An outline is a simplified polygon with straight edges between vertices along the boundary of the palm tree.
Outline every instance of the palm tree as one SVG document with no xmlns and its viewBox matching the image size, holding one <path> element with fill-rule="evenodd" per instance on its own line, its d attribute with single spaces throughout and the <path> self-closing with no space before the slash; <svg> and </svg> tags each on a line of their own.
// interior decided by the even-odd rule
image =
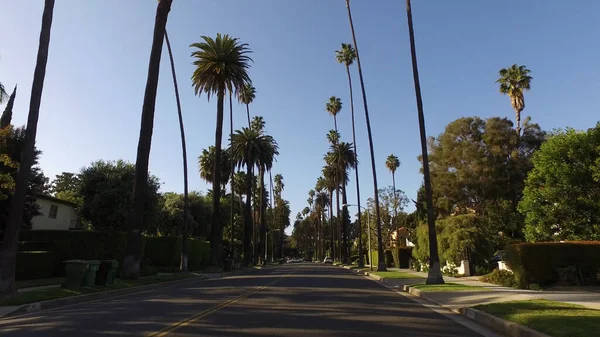
<svg viewBox="0 0 600 337">
<path fill-rule="evenodd" d="M 188 182 L 187 159 L 187 154 L 185 136 L 183 119 L 176 75 L 172 51 L 167 32 L 165 29 L 165 39 L 169 56 L 172 73 L 175 94 L 177 107 L 180 132 L 182 147 L 183 166 L 184 186 L 183 224 L 182 237 L 182 249 L 180 267 L 181 271 L 188 272 L 188 259 L 189 249 L 188 234 L 189 230 L 188 225 Z"/>
<path fill-rule="evenodd" d="M 27 187 L 31 169 L 35 156 L 35 143 L 39 113 L 47 63 L 54 4 L 55 0 L 45 0 L 36 64 L 33 78 L 29 112 L 23 150 L 19 168 L 15 183 L 15 190 L 10 205 L 9 215 L 0 245 L 0 294 L 4 295 L 16 291 L 15 274 L 16 254 L 18 246 L 18 239 L 27 191 Z"/>
<path fill-rule="evenodd" d="M 260 238 L 259 243 L 265 237 L 266 231 L 265 215 L 266 207 L 266 203 L 264 202 L 265 196 L 265 172 L 271 170 L 276 156 L 279 154 L 277 142 L 271 138 L 272 142 L 264 144 L 260 155 L 257 159 L 257 165 L 259 170 L 260 184 L 261 188 L 260 193 L 259 213 L 260 233 Z M 266 257 L 266 251 L 260 252 L 259 258 Z M 260 248 L 262 249 L 267 249 L 261 243 Z M 266 259 L 262 262 L 266 264 Z"/>
<path fill-rule="evenodd" d="M 202 154 L 198 157 L 198 161 L 200 176 L 204 181 L 209 182 L 213 182 L 213 170 L 215 166 L 215 146 L 209 146 L 209 149 L 202 149 Z M 219 191 L 227 185 L 229 181 L 231 168 L 230 167 L 231 164 L 230 159 L 230 149 L 226 149 L 226 150 L 222 152 L 221 160 L 221 164 L 219 165 L 220 177 L 221 181 Z"/>
<path fill-rule="evenodd" d="M 342 105 L 341 99 L 334 96 L 331 96 L 329 100 L 326 104 L 326 111 L 327 111 L 333 116 L 334 120 L 335 131 L 337 132 L 338 128 L 337 127 L 337 117 L 336 119 L 337 114 L 341 111 Z"/>
<path fill-rule="evenodd" d="M 276 208 L 279 208 L 279 206 L 283 200 L 282 195 L 285 186 L 283 180 L 283 176 L 280 174 L 276 174 L 274 178 L 274 195 L 276 199 Z M 280 254 L 280 258 L 283 258 L 283 233 L 285 229 L 283 222 L 279 221 L 279 237 Z M 278 219 L 279 220 L 279 216 Z"/>
<path fill-rule="evenodd" d="M 239 42 L 238 38 L 233 38 L 228 35 L 217 34 L 216 40 L 206 36 L 202 36 L 203 42 L 194 43 L 189 46 L 196 49 L 190 54 L 194 59 L 193 64 L 195 68 L 191 79 L 197 96 L 204 92 L 209 100 L 212 94 L 217 94 L 217 119 L 215 137 L 215 165 L 213 169 L 213 190 L 211 231 L 210 235 L 212 263 L 216 265 L 221 262 L 221 253 L 220 246 L 222 238 L 222 230 L 220 222 L 220 189 L 221 173 L 217 164 L 221 159 L 221 147 L 223 126 L 224 104 L 225 91 L 240 90 L 245 84 L 251 82 L 248 73 L 249 64 L 252 60 L 248 55 L 250 51 L 247 44 Z"/>
<path fill-rule="evenodd" d="M 234 254 L 234 238 L 235 226 L 234 219 L 235 219 L 234 215 L 235 193 L 234 184 L 234 180 L 233 178 L 235 173 L 234 162 L 233 156 L 230 156 L 230 166 L 231 172 L 230 170 L 231 178 L 230 182 L 231 194 L 231 199 L 230 220 L 231 224 L 230 243 L 230 258 L 233 258 Z M 230 119 L 230 143 L 229 145 L 231 150 L 231 137 L 233 134 L 233 111 L 232 106 L 233 96 L 233 92 L 229 90 L 229 97 Z"/>
<path fill-rule="evenodd" d="M 330 237 L 330 248 L 333 260 L 335 260 L 337 256 L 335 249 L 335 227 L 333 223 L 333 191 L 337 189 L 336 176 L 335 169 L 328 165 L 327 165 L 322 168 L 322 176 L 324 180 L 326 189 L 329 195 L 329 215 Z"/>
<path fill-rule="evenodd" d="M 266 164 L 273 159 L 278 152 L 277 144 L 272 137 L 252 128 L 242 128 L 242 130 L 236 130 L 232 136 L 232 145 L 231 152 L 238 167 L 245 166 L 247 171 L 246 190 L 246 201 L 244 221 L 244 265 L 248 266 L 252 260 L 252 250 L 251 241 L 253 230 L 253 220 L 251 214 L 252 183 L 253 185 L 252 169 L 255 165 Z"/>
<path fill-rule="evenodd" d="M 338 183 L 341 185 L 342 195 L 342 219 L 340 219 L 342 224 L 342 248 L 344 261 L 346 264 L 349 257 L 349 248 L 348 231 L 349 227 L 348 218 L 347 201 L 346 186 L 348 182 L 348 170 L 356 166 L 355 159 L 356 159 L 352 143 L 342 142 L 330 145 L 330 150 L 326 158 L 329 165 L 335 167 L 337 174 Z"/>
<path fill-rule="evenodd" d="M 516 130 L 518 135 L 520 135 L 521 128 L 520 117 L 521 111 L 525 108 L 525 104 L 523 92 L 529 90 L 532 77 L 529 75 L 531 71 L 523 65 L 519 66 L 517 64 L 513 64 L 510 68 L 504 68 L 499 71 L 499 79 L 495 82 L 500 84 L 500 93 L 510 96 L 509 97 L 513 108 L 516 114 Z"/>
<path fill-rule="evenodd" d="M 356 52 L 352 44 L 341 43 L 341 50 L 336 51 L 336 59 L 338 63 L 345 65 L 348 79 L 350 99 L 350 103 L 352 124 L 352 132 L 354 149 L 356 166 L 354 166 L 357 195 L 357 204 L 358 212 L 357 216 L 358 222 L 358 246 L 359 258 L 358 265 L 360 268 L 364 267 L 362 235 L 362 231 L 361 212 L 359 178 L 357 152 L 356 143 L 355 120 L 353 97 L 352 81 L 349 68 L 353 63 L 356 58 Z"/>
<path fill-rule="evenodd" d="M 246 105 L 247 111 L 248 124 L 249 128 L 251 126 L 251 122 L 249 108 L 249 104 L 253 102 L 255 98 L 256 92 L 256 90 L 254 86 L 250 83 L 246 83 L 241 89 L 239 92 L 238 98 L 240 102 Z"/>
<path fill-rule="evenodd" d="M 362 72 L 359 53 L 352 18 L 349 0 L 346 0 L 347 11 L 354 45 L 356 54 L 356 58 L 363 101 L 369 144 L 371 160 L 372 171 L 374 190 L 374 195 L 376 219 L 378 238 L 378 264 L 377 271 L 387 271 L 382 241 L 381 220 L 378 191 L 375 159 L 371 128 L 366 94 Z"/>
<path fill-rule="evenodd" d="M 394 220 L 393 220 L 396 224 L 395 228 L 396 232 L 396 239 L 398 243 L 399 241 L 398 230 L 397 217 L 398 197 L 396 192 L 395 177 L 395 173 L 398 168 L 401 164 L 397 156 L 390 154 L 386 160 L 386 166 L 392 175 L 394 196 Z"/>
<path fill-rule="evenodd" d="M 315 211 L 318 215 L 318 220 L 319 228 L 317 232 L 318 252 L 318 260 L 321 261 L 325 258 L 324 242 L 324 235 L 325 213 L 325 207 L 329 202 L 328 197 L 326 192 L 324 192 L 322 187 L 319 187 L 318 191 L 315 197 Z M 319 182 L 316 183 L 319 185 Z"/>
<path fill-rule="evenodd" d="M 429 268 L 428 277 L 426 281 L 427 284 L 443 284 L 444 282 L 441 272 L 439 260 L 437 238 L 435 227 L 435 222 L 433 209 L 432 194 L 429 166 L 427 147 L 427 141 L 419 79 L 412 17 L 411 4 L 410 0 L 406 0 L 406 4 L 409 32 L 411 51 L 412 64 L 414 81 L 419 123 L 422 154 L 423 170 L 426 195 L 427 210 L 428 232 L 430 253 L 429 260 Z"/>
</svg>

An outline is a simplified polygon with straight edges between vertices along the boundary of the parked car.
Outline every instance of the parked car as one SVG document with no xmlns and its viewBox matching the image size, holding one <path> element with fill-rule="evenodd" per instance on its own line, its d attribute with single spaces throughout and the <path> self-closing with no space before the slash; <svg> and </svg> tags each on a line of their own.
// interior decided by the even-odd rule
<svg viewBox="0 0 600 337">
<path fill-rule="evenodd" d="M 333 259 L 330 257 L 326 257 L 323 261 L 324 264 L 333 264 Z"/>
<path fill-rule="evenodd" d="M 303 262 L 303 259 L 299 258 L 292 258 L 287 261 L 289 263 L 299 263 Z"/>
</svg>

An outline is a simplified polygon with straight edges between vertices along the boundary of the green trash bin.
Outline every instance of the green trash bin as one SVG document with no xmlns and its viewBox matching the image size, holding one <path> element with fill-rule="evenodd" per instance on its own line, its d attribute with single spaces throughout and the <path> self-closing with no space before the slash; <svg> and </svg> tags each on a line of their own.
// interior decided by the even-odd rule
<svg viewBox="0 0 600 337">
<path fill-rule="evenodd" d="M 115 279 L 119 264 L 117 260 L 101 260 L 100 266 L 96 276 L 96 285 L 112 285 Z"/>
<path fill-rule="evenodd" d="M 63 284 L 63 287 L 68 289 L 79 288 L 83 285 L 86 274 L 88 270 L 89 265 L 88 261 L 82 260 L 68 260 L 63 262 L 65 265 L 65 280 Z"/>
<path fill-rule="evenodd" d="M 91 261 L 87 261 L 88 265 L 88 268 L 85 275 L 84 280 L 84 286 L 88 287 L 92 287 L 95 285 L 96 275 L 98 270 L 100 266 L 100 261 L 92 260 Z"/>
</svg>

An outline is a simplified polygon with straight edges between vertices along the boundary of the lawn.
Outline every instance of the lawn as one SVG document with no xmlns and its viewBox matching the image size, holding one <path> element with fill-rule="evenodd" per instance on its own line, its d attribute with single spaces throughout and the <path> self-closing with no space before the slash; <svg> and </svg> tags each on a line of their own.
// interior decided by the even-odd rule
<svg viewBox="0 0 600 337">
<path fill-rule="evenodd" d="M 424 279 L 424 277 L 406 272 L 388 271 L 382 272 L 374 271 L 369 273 L 375 275 L 382 277 L 382 278 L 393 279 Z"/>
<path fill-rule="evenodd" d="M 410 287 L 418 289 L 425 292 L 449 292 L 472 291 L 484 291 L 489 290 L 483 287 L 472 286 L 453 283 L 447 283 L 439 285 L 433 285 L 421 284 L 413 285 Z"/>
<path fill-rule="evenodd" d="M 124 280 L 116 279 L 114 285 L 103 287 L 85 287 L 77 289 L 73 289 L 55 288 L 22 292 L 17 293 L 10 297 L 0 300 L 0 306 L 5 306 L 18 305 L 62 298 L 100 292 L 119 289 L 130 288 L 145 285 L 170 281 L 189 278 L 198 277 L 198 275 L 193 273 L 173 273 L 175 274 L 161 275 L 141 278 L 137 280 Z"/>
<path fill-rule="evenodd" d="M 600 310 L 589 309 L 582 306 L 552 301 L 542 300 L 534 300 L 530 301 L 515 301 L 482 305 L 473 308 L 531 328 L 555 337 L 595 337 L 599 335 L 600 329 Z"/>
</svg>

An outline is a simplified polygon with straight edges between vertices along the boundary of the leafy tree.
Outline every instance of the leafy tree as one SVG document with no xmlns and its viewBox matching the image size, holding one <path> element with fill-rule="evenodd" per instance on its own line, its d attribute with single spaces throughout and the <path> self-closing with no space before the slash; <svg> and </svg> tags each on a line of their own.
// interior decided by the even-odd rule
<svg viewBox="0 0 600 337">
<path fill-rule="evenodd" d="M 357 205 L 358 211 L 357 215 L 358 229 L 358 233 L 362 233 L 361 224 L 361 211 L 362 213 L 361 205 L 360 188 L 358 167 L 358 163 L 356 143 L 356 136 L 355 119 L 353 97 L 352 81 L 350 71 L 350 67 L 356 58 L 356 52 L 352 44 L 341 43 L 341 50 L 336 51 L 336 58 L 337 62 L 345 66 L 348 79 L 352 126 L 352 134 L 353 138 L 352 142 L 355 155 L 355 165 L 354 169 L 357 194 Z M 363 252 L 362 235 L 358 235 L 359 240 L 358 245 L 358 253 L 359 257 L 358 264 L 360 268 L 364 267 Z"/>
<path fill-rule="evenodd" d="M 504 68 L 499 71 L 499 79 L 495 82 L 500 84 L 500 93 L 504 94 L 509 96 L 511 103 L 516 115 L 516 127 L 517 135 L 520 135 L 521 128 L 520 117 L 521 112 L 525 108 L 525 104 L 523 92 L 530 90 L 530 84 L 533 78 L 529 75 L 531 71 L 523 65 L 519 66 L 517 64 L 513 64 L 510 68 Z"/>
<path fill-rule="evenodd" d="M 600 122 L 594 127 L 584 132 L 571 129 L 557 131 L 549 138 L 533 156 L 533 170 L 528 174 L 522 200 L 519 206 L 519 210 L 525 217 L 525 236 L 528 241 L 589 240 L 600 240 Z"/>
<path fill-rule="evenodd" d="M 15 88 L 10 96 L 6 106 L 0 119 L 0 128 L 5 128 L 10 125 L 12 117 L 14 103 L 16 96 L 17 87 L 15 84 Z M 1 100 L 2 96 L 1 91 L 0 93 L 0 103 L 2 103 Z M 0 86 L 0 92 L 2 89 Z M 0 85 L 1 86 L 1 82 Z"/>
<path fill-rule="evenodd" d="M 206 36 L 202 36 L 203 42 L 194 43 L 189 46 L 195 49 L 191 54 L 195 68 L 192 77 L 192 82 L 197 96 L 205 92 L 208 100 L 212 94 L 217 94 L 217 122 L 215 136 L 215 159 L 213 171 L 213 201 L 212 226 L 210 238 L 211 242 L 211 253 L 213 265 L 220 263 L 220 246 L 222 239 L 222 228 L 218 225 L 220 221 L 220 184 L 222 183 L 220 166 L 222 154 L 221 146 L 223 129 L 224 101 L 225 92 L 240 91 L 246 84 L 251 82 L 247 71 L 252 60 L 248 55 L 250 51 L 247 44 L 239 42 L 238 38 L 233 38 L 228 35 L 217 34 L 216 40 Z"/>
<path fill-rule="evenodd" d="M 381 218 L 379 209 L 378 190 L 378 185 L 376 171 L 376 166 L 374 152 L 374 148 L 371 129 L 367 100 L 361 65 L 352 17 L 351 12 L 350 4 L 349 0 L 346 0 L 346 4 L 350 27 L 355 49 L 357 65 L 363 101 L 369 145 L 374 189 L 373 191 L 375 200 L 375 207 L 376 213 L 375 217 L 377 229 L 379 234 L 378 237 L 381 237 Z M 387 271 L 382 241 L 378 243 L 378 264 L 377 271 Z"/>
<path fill-rule="evenodd" d="M 10 209 L 0 245 L 0 296 L 12 293 L 16 290 L 15 277 L 16 254 L 18 246 L 18 239 L 28 195 L 31 177 L 31 169 L 35 162 L 36 154 L 35 143 L 39 113 L 47 63 L 54 4 L 55 0 L 45 0 L 40 35 L 36 64 L 33 80 L 26 132 L 24 137 L 22 154 L 19 160 L 19 169 L 15 179 L 15 187 L 10 204 Z"/>
<path fill-rule="evenodd" d="M 57 193 L 72 191 L 77 192 L 80 188 L 80 180 L 77 174 L 69 172 L 63 172 L 63 173 L 56 175 L 50 185 L 49 191 L 51 194 L 56 196 Z"/>
<path fill-rule="evenodd" d="M 114 162 L 101 160 L 93 163 L 88 167 L 83 168 L 79 175 L 80 183 L 80 194 L 83 199 L 82 212 L 83 218 L 88 221 L 95 230 L 116 230 L 123 231 L 128 228 L 129 214 L 130 210 L 135 172 L 135 166 L 122 160 Z M 156 226 L 159 195 L 158 191 L 160 186 L 159 180 L 154 176 L 148 176 L 148 187 L 144 212 L 144 216 L 147 226 L 140 229 L 145 231 Z"/>
<path fill-rule="evenodd" d="M 403 191 L 398 189 L 395 189 L 391 186 L 379 190 L 380 208 L 382 223 L 382 242 L 385 248 L 391 247 L 392 234 L 400 224 L 402 211 L 407 205 L 409 200 Z M 372 247 L 376 247 L 377 242 L 379 241 L 377 235 L 379 235 L 376 228 L 371 228 Z M 374 197 L 367 200 L 367 210 L 373 215 L 375 211 Z"/>
</svg>

